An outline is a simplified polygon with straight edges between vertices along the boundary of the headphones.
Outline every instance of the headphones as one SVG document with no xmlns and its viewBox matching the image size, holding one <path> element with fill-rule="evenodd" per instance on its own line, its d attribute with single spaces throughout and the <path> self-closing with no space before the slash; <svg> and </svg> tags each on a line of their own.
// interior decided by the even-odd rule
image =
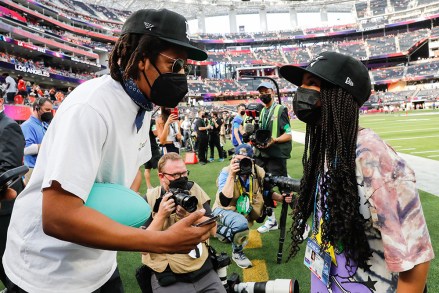
<svg viewBox="0 0 439 293">
<path fill-rule="evenodd" d="M 34 109 L 37 111 L 39 111 L 46 101 L 50 101 L 51 102 L 48 98 L 43 97 L 38 99 L 34 102 Z"/>
</svg>

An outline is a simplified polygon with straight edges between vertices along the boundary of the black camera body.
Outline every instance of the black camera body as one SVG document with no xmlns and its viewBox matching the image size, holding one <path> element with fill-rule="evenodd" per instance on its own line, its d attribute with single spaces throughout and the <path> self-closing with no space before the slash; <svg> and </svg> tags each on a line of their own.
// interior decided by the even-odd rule
<svg viewBox="0 0 439 293">
<path fill-rule="evenodd" d="M 186 211 L 191 213 L 197 210 L 198 200 L 195 196 L 192 196 L 188 190 L 177 188 L 170 188 L 169 190 L 172 194 L 171 198 L 174 200 L 175 204 L 180 206 L 184 208 Z M 162 197 L 158 198 L 154 206 L 153 210 L 154 212 L 158 212 L 160 204 L 164 196 L 160 196 Z"/>
<path fill-rule="evenodd" d="M 246 157 L 236 161 L 240 162 L 239 163 L 239 168 L 240 168 L 238 172 L 239 175 L 248 175 L 252 174 L 253 164 L 253 160 L 249 158 Z"/>
<path fill-rule="evenodd" d="M 172 194 L 171 198 L 175 200 L 174 201 L 176 205 L 180 205 L 182 207 L 187 211 L 191 213 L 195 211 L 197 208 L 198 203 L 198 199 L 194 196 L 190 195 L 190 191 L 178 188 L 170 188 L 169 190 Z"/>
</svg>

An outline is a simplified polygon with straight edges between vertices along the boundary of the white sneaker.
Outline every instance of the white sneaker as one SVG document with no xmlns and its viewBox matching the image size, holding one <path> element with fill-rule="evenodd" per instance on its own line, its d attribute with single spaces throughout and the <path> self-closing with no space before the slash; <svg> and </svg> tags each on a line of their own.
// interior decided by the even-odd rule
<svg viewBox="0 0 439 293">
<path fill-rule="evenodd" d="M 267 219 L 265 223 L 257 229 L 258 232 L 262 234 L 262 233 L 266 233 L 273 230 L 277 230 L 278 229 L 278 225 L 276 219 L 274 222 L 270 219 Z"/>
<path fill-rule="evenodd" d="M 251 261 L 247 258 L 243 252 L 244 251 L 241 251 L 237 252 L 233 252 L 232 255 L 232 259 L 234 260 L 238 267 L 243 268 L 247 268 L 252 267 L 252 265 Z"/>
</svg>

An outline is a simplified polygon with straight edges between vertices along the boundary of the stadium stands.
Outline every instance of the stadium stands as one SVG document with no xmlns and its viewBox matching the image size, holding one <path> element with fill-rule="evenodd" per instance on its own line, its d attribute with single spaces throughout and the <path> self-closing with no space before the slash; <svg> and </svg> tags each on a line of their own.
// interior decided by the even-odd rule
<svg viewBox="0 0 439 293">
<path fill-rule="evenodd" d="M 196 42 L 205 41 L 205 47 L 209 52 L 207 61 L 199 66 L 214 65 L 218 63 L 227 64 L 228 76 L 232 75 L 233 68 L 241 66 L 295 64 L 306 65 L 313 56 L 323 51 L 331 50 L 351 55 L 362 60 L 381 58 L 390 58 L 392 54 L 405 55 L 414 51 L 422 40 L 439 36 L 439 27 L 426 27 L 421 29 L 417 26 L 404 26 L 402 30 L 411 30 L 407 32 L 395 30 L 379 30 L 368 34 L 368 30 L 375 30 L 389 23 L 389 19 L 412 19 L 419 16 L 421 11 L 424 16 L 439 12 L 438 3 L 431 0 L 387 0 L 355 1 L 355 8 L 360 22 L 333 26 L 318 25 L 308 28 L 295 28 L 289 31 L 245 32 L 230 34 L 197 34 L 190 37 Z M 32 54 L 24 59 L 25 53 L 13 54 L 5 49 L 0 52 L 0 61 L 35 71 L 43 71 L 54 75 L 83 80 L 87 80 L 97 75 L 93 72 L 102 69 L 96 66 L 98 61 L 97 47 L 99 52 L 111 50 L 115 37 L 109 42 L 99 36 L 115 36 L 121 28 L 123 22 L 131 12 L 125 11 L 77 0 L 30 0 L 41 5 L 42 9 L 31 14 L 3 3 L 0 7 L 0 28 L 21 28 L 12 35 L 0 35 L 0 42 L 12 44 L 19 41 L 24 50 L 42 50 L 41 57 Z M 401 81 L 413 82 L 419 80 L 436 78 L 439 73 L 439 60 L 430 59 L 413 62 L 408 65 L 393 66 L 371 71 L 372 80 L 378 85 Z M 189 80 L 189 96 L 202 96 L 206 94 L 221 96 L 239 95 L 254 91 L 253 85 L 245 80 L 217 79 Z M 434 96 L 435 88 L 387 94 L 377 94 L 375 98 L 387 101 L 404 100 L 413 95 L 424 96 Z M 282 79 L 277 79 L 282 93 L 296 90 L 294 86 Z M 88 64 L 94 64 L 96 68 L 76 66 L 73 62 L 63 63 L 66 57 Z M 217 46 L 208 44 L 212 40 L 236 46 L 237 49 L 231 50 L 226 46 Z M 212 66 L 212 70 L 221 71 L 224 66 Z M 53 12 L 60 16 L 54 23 Z M 243 42 L 248 49 L 239 49 Z M 47 55 L 50 50 L 54 52 L 53 56 Z M 212 76 L 221 77 L 220 72 Z M 51 13 L 43 13 L 50 8 Z M 332 35 L 341 36 L 331 39 Z M 403 13 L 409 8 L 409 13 Z M 351 34 L 353 29 L 357 34 Z M 431 23 L 436 24 L 435 18 Z"/>
<path fill-rule="evenodd" d="M 380 37 L 367 39 L 368 50 L 370 51 L 370 56 L 377 56 L 389 54 L 398 52 L 397 51 L 396 44 L 394 35 L 389 35 L 391 36 Z"/>
</svg>

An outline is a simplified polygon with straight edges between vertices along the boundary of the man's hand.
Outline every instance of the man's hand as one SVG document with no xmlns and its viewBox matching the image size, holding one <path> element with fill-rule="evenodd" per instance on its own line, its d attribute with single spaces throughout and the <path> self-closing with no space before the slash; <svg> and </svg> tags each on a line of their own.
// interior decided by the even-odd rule
<svg viewBox="0 0 439 293">
<path fill-rule="evenodd" d="M 204 216 L 199 220 L 197 220 L 195 224 L 197 224 L 208 220 L 212 217 Z M 217 229 L 216 221 L 215 223 L 214 221 L 215 225 L 210 231 L 210 235 L 212 236 L 215 236 Z"/>
<path fill-rule="evenodd" d="M 278 202 L 284 202 L 285 200 L 285 203 L 290 204 L 292 202 L 293 192 L 292 192 L 288 194 L 284 193 L 280 194 L 276 192 L 273 192 L 272 197 L 272 199 Z"/>
<path fill-rule="evenodd" d="M 168 218 L 175 209 L 175 203 L 173 198 L 172 197 L 172 193 L 168 192 L 163 197 L 159 206 L 159 209 L 155 217 L 159 218 L 164 219 Z"/>
<path fill-rule="evenodd" d="M 292 192 L 288 194 L 283 193 L 282 195 L 284 199 L 285 203 L 290 204 L 292 201 L 293 192 Z"/>
<path fill-rule="evenodd" d="M 235 176 L 240 169 L 239 164 L 240 159 L 236 156 L 234 156 L 231 161 L 230 164 L 230 171 L 229 171 L 232 176 Z"/>
<path fill-rule="evenodd" d="M 260 149 L 264 149 L 268 148 L 276 142 L 275 139 L 271 138 L 270 139 L 266 144 L 257 144 L 256 147 Z"/>
<path fill-rule="evenodd" d="M 0 200 L 11 200 L 16 198 L 17 194 L 17 192 L 13 189 L 11 188 L 7 188 L 0 196 Z"/>
<path fill-rule="evenodd" d="M 184 218 L 168 228 L 168 229 L 162 232 L 162 243 L 161 247 L 164 253 L 187 253 L 191 250 L 195 248 L 197 244 L 207 240 L 210 236 L 210 231 L 216 226 L 216 222 L 200 227 L 194 227 L 193 225 L 201 219 L 205 215 L 205 210 L 201 209 L 192 213 L 188 216 Z"/>
<path fill-rule="evenodd" d="M 182 207 L 178 205 L 177 204 L 176 210 L 176 214 L 180 219 L 184 218 L 191 213 L 188 212 Z"/>
</svg>

